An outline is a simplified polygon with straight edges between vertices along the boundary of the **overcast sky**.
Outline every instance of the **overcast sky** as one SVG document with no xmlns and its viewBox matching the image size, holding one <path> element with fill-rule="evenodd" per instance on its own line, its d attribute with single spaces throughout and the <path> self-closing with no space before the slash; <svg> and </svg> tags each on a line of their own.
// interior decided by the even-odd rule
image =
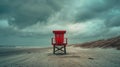
<svg viewBox="0 0 120 67">
<path fill-rule="evenodd" d="M 51 39 L 53 36 L 52 30 L 65 30 L 67 31 L 66 36 L 69 40 L 69 44 L 81 43 L 91 41 L 102 39 L 105 39 L 111 37 L 119 36 L 120 34 L 120 0 L 0 0 L 0 45 L 23 45 L 27 46 L 32 45 L 32 46 L 36 45 L 45 46 L 50 46 L 51 44 Z"/>
</svg>

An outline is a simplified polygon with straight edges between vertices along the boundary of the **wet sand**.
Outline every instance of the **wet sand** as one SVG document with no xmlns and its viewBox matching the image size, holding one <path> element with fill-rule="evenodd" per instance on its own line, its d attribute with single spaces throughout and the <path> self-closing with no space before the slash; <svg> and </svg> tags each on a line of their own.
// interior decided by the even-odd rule
<svg viewBox="0 0 120 67">
<path fill-rule="evenodd" d="M 106 49 L 96 48 L 92 49 L 88 48 L 83 48 L 70 46 L 68 47 L 67 48 L 67 54 L 65 55 L 56 55 L 52 54 L 52 48 L 0 48 L 0 67 L 120 67 L 120 50 L 116 50 L 111 48 L 112 49 Z"/>
</svg>

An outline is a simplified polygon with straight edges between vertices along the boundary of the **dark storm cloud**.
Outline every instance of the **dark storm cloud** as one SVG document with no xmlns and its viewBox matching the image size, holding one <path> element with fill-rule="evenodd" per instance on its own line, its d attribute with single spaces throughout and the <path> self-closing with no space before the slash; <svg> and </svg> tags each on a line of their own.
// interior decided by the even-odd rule
<svg viewBox="0 0 120 67">
<path fill-rule="evenodd" d="M 120 1 L 118 0 L 97 0 L 89 1 L 91 0 L 86 0 L 87 4 L 86 2 L 82 7 L 78 8 L 78 12 L 76 16 L 76 21 L 85 21 L 96 18 L 100 18 L 104 17 L 105 19 L 109 16 L 107 16 L 108 14 L 107 13 L 111 10 L 116 7 L 119 7 L 120 5 Z"/>
<path fill-rule="evenodd" d="M 42 22 L 44 23 L 48 22 L 47 19 L 58 12 L 63 8 L 64 8 L 64 5 L 68 4 L 69 7 L 71 7 L 71 8 L 66 8 L 66 10 L 72 9 L 72 8 L 71 5 L 73 2 L 74 4 L 74 0 L 73 1 L 71 0 L 70 1 L 64 0 L 11 0 L 13 1 L 9 0 L 0 0 L 0 15 L 4 17 L 6 17 L 10 19 L 10 18 L 14 18 L 15 19 L 9 22 L 12 25 L 18 26 L 19 28 L 23 28 L 34 24 L 38 22 Z M 76 9 L 74 10 L 77 11 L 77 12 L 74 17 L 76 19 L 73 21 L 77 22 L 90 21 L 88 20 L 99 18 L 104 18 L 106 20 L 106 24 L 107 22 L 111 22 L 111 24 L 108 23 L 108 27 L 109 26 L 115 25 L 119 23 L 119 19 L 117 22 L 116 19 L 118 17 L 110 17 L 113 15 L 109 15 L 108 12 L 109 12 L 115 8 L 120 9 L 116 7 L 119 7 L 120 1 L 118 0 L 91 0 L 93 1 L 88 0 L 82 1 L 77 0 L 75 1 L 79 1 L 79 5 L 83 3 L 84 4 Z M 65 18 L 67 18 L 69 20 L 71 20 L 71 18 L 69 18 L 64 12 L 61 14 L 65 14 L 60 18 L 63 18 L 63 21 L 66 20 Z M 111 18 L 115 18 L 113 19 L 111 21 Z M 67 11 L 68 13 L 70 12 L 68 11 Z M 119 9 L 118 11 L 120 11 Z M 113 14 L 114 16 L 114 13 Z M 114 22 L 116 23 L 113 23 Z"/>
<path fill-rule="evenodd" d="M 109 18 L 110 19 L 106 19 L 106 21 L 105 21 L 107 26 L 110 27 L 116 27 L 120 26 L 120 21 L 119 17 L 120 19 L 120 14 L 116 14 L 118 15 L 115 15 Z"/>
<path fill-rule="evenodd" d="M 61 3 L 62 0 L 61 1 L 57 0 L 0 0 L 0 15 L 3 16 L 7 16 L 5 17 L 11 16 L 9 17 L 16 19 L 9 24 L 12 24 L 21 28 L 23 28 L 30 25 L 37 23 L 38 21 L 43 22 L 45 22 L 48 18 L 49 17 L 53 14 L 60 10 L 62 6 L 63 2 Z"/>
</svg>

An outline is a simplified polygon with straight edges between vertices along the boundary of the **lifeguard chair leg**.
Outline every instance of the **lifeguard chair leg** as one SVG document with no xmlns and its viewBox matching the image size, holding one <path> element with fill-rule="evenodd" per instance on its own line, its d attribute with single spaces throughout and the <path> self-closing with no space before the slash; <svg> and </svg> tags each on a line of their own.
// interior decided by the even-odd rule
<svg viewBox="0 0 120 67">
<path fill-rule="evenodd" d="M 64 54 L 66 54 L 66 46 L 64 46 Z"/>
<path fill-rule="evenodd" d="M 53 54 L 55 54 L 55 44 L 53 47 Z"/>
</svg>

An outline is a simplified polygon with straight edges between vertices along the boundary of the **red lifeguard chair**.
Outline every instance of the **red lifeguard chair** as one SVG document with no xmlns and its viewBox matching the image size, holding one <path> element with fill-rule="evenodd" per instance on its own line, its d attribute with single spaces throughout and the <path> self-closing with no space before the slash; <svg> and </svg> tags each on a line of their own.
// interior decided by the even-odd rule
<svg viewBox="0 0 120 67">
<path fill-rule="evenodd" d="M 53 32 L 55 36 L 56 37 L 52 38 L 53 52 L 54 55 L 57 51 L 61 51 L 65 53 L 63 54 L 66 54 L 66 48 L 67 42 L 67 38 L 64 38 L 64 34 L 67 32 L 64 30 L 54 30 Z"/>
</svg>

